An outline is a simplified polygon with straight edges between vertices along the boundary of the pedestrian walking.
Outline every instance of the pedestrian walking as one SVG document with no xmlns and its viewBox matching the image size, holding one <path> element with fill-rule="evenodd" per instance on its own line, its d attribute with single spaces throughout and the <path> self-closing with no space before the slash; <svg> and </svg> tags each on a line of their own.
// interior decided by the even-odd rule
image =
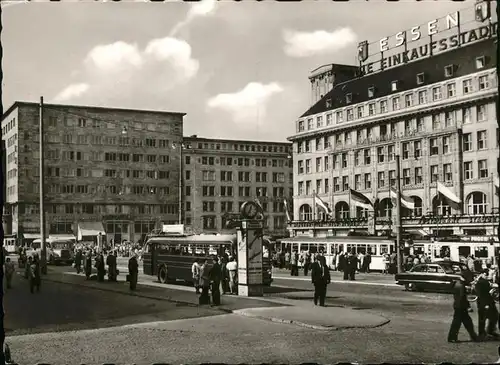
<svg viewBox="0 0 500 365">
<path fill-rule="evenodd" d="M 369 252 L 364 256 L 363 265 L 363 272 L 368 273 L 370 273 L 371 255 L 371 253 Z"/>
<path fill-rule="evenodd" d="M 30 275 L 30 270 L 33 258 L 31 257 L 33 256 L 29 256 L 25 265 L 24 275 L 25 279 L 28 279 L 29 281 Z"/>
<path fill-rule="evenodd" d="M 289 252 L 288 250 L 285 254 L 285 267 L 287 270 L 291 270 L 290 264 L 291 256 L 290 250 Z"/>
<path fill-rule="evenodd" d="M 453 318 L 448 335 L 448 342 L 457 342 L 458 338 L 458 333 L 462 324 L 464 325 L 470 336 L 473 341 L 478 341 L 478 337 L 475 332 L 472 320 L 468 312 L 468 308 L 469 304 L 467 298 L 467 296 L 463 277 L 454 282 L 454 304 L 453 302 L 454 313 Z"/>
<path fill-rule="evenodd" d="M 209 279 L 210 270 L 207 259 L 205 260 L 200 270 L 200 284 L 202 288 L 202 290 L 201 294 L 199 298 L 199 304 L 201 305 L 206 304 L 210 304 L 209 290 L 210 286 L 210 277 Z"/>
<path fill-rule="evenodd" d="M 138 279 L 138 268 L 139 268 L 136 254 L 133 254 L 130 258 L 128 263 L 129 277 L 129 282 L 130 290 L 136 290 L 137 283 Z"/>
<path fill-rule="evenodd" d="M 85 269 L 84 267 L 85 271 L 86 280 L 89 280 L 91 276 L 92 266 L 92 255 L 90 250 L 88 250 L 85 257 L 84 263 Z"/>
<path fill-rule="evenodd" d="M 213 256 L 213 264 L 209 272 L 209 278 L 211 283 L 212 301 L 213 305 L 217 306 L 220 305 L 220 287 L 221 283 L 222 271 L 221 267 L 216 256 Z"/>
<path fill-rule="evenodd" d="M 10 289 L 11 287 L 12 279 L 15 272 L 15 268 L 14 264 L 11 260 L 10 258 L 6 258 L 5 266 L 5 270 L 6 284 L 7 289 Z"/>
<path fill-rule="evenodd" d="M 198 262 L 198 259 L 195 259 L 191 269 L 192 271 L 193 284 L 194 284 L 196 294 L 199 294 L 200 280 L 200 272 L 201 268 Z"/>
<path fill-rule="evenodd" d="M 299 258 L 298 251 L 296 250 L 294 250 L 291 255 L 290 261 L 291 271 L 291 276 L 298 276 L 298 262 Z"/>
<path fill-rule="evenodd" d="M 347 263 L 348 271 L 348 279 L 352 281 L 354 281 L 358 262 L 357 256 L 353 253 L 351 252 L 348 257 Z"/>
<path fill-rule="evenodd" d="M 305 251 L 304 256 L 304 276 L 308 276 L 308 273 L 310 269 L 311 265 L 311 256 L 309 251 Z"/>
<path fill-rule="evenodd" d="M 224 255 L 220 258 L 221 276 L 221 280 L 222 294 L 227 294 L 225 293 L 229 291 L 229 275 L 226 268 L 227 263 L 227 259 L 225 255 Z"/>
<path fill-rule="evenodd" d="M 114 282 L 118 281 L 117 280 L 117 259 L 114 251 L 111 251 L 108 255 L 106 259 L 106 263 L 108 267 L 108 280 Z"/>
<path fill-rule="evenodd" d="M 75 254 L 75 258 L 74 263 L 75 261 L 75 268 L 78 275 L 81 271 L 82 267 L 82 263 L 83 257 L 81 249 L 78 249 Z"/>
<path fill-rule="evenodd" d="M 41 280 L 41 273 L 39 261 L 37 255 L 35 255 L 31 263 L 29 273 L 29 278 L 30 292 L 34 294 L 34 290 L 36 287 L 36 292 L 40 292 Z"/>
<path fill-rule="evenodd" d="M 328 266 L 327 268 L 325 257 L 323 256 L 316 255 L 313 262 L 311 266 L 311 276 L 312 282 L 314 286 L 314 304 L 318 306 L 318 299 L 320 306 L 325 306 L 325 301 L 327 289 L 327 285 L 330 283 L 331 279 Z"/>
<path fill-rule="evenodd" d="M 231 294 L 238 294 L 237 289 L 237 262 L 231 257 L 229 262 L 226 266 L 226 268 L 229 274 L 229 285 Z"/>
<path fill-rule="evenodd" d="M 105 274 L 105 266 L 104 257 L 102 251 L 100 251 L 97 256 L 95 266 L 97 270 L 97 275 L 99 283 L 100 282 L 104 282 Z"/>
<path fill-rule="evenodd" d="M 480 338 L 483 339 L 488 335 L 498 339 L 500 335 L 495 331 L 499 315 L 494 298 L 490 293 L 491 285 L 487 278 L 487 269 L 479 277 L 477 280 L 474 288 L 477 295 L 478 323 L 478 333 Z M 488 319 L 488 326 L 486 330 L 486 322 Z"/>
</svg>

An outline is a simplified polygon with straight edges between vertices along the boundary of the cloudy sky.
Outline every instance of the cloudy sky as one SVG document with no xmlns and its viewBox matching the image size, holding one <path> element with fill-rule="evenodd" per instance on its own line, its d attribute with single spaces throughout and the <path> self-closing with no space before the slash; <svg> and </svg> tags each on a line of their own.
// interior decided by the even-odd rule
<svg viewBox="0 0 500 365">
<path fill-rule="evenodd" d="M 416 2 L 412 0 L 390 3 L 380 0 L 335 3 L 324 0 L 285 4 L 268 1 L 260 2 L 252 1 L 238 2 L 205 0 L 195 5 L 180 2 L 160 3 L 129 2 L 35 3 L 2 6 L 3 86 L 3 104 L 5 109 L 17 100 L 37 102 L 41 95 L 49 102 L 186 112 L 185 135 L 281 141 L 293 133 L 295 121 L 308 107 L 310 102 L 309 73 L 318 66 L 329 63 L 356 64 L 357 42 L 364 40 L 376 41 L 380 38 L 445 15 L 471 5 L 445 1 Z"/>
</svg>

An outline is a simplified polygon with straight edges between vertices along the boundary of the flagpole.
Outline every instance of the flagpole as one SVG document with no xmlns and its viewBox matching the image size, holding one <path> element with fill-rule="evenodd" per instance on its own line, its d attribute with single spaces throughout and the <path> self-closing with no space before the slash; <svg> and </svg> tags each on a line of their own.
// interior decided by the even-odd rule
<svg viewBox="0 0 500 365">
<path fill-rule="evenodd" d="M 400 250 L 402 225 L 401 218 L 401 192 L 400 169 L 400 156 L 396 154 L 395 158 L 396 162 L 396 184 L 397 192 L 396 215 L 397 224 L 396 229 L 396 236 L 397 244 L 396 242 L 397 264 L 397 272 L 400 273 L 402 272 L 401 261 L 401 248 Z"/>
<path fill-rule="evenodd" d="M 348 217 L 350 220 L 351 216 L 351 190 L 349 187 L 349 199 L 348 197 L 349 205 L 349 213 Z"/>
<path fill-rule="evenodd" d="M 317 220 L 316 219 L 316 193 L 314 189 L 313 191 L 313 221 Z"/>
</svg>

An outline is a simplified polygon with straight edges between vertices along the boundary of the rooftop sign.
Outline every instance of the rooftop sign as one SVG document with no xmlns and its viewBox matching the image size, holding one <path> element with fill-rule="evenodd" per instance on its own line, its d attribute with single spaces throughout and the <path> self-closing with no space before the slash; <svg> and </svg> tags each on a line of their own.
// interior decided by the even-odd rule
<svg viewBox="0 0 500 365">
<path fill-rule="evenodd" d="M 383 38 L 376 42 L 369 44 L 367 40 L 358 44 L 358 57 L 362 74 L 368 74 L 417 60 L 424 57 L 428 57 L 462 45 L 495 36 L 498 28 L 498 22 L 492 23 L 490 1 L 485 0 L 476 2 L 473 13 L 474 17 L 473 21 L 462 21 L 460 12 L 456 12 L 441 18 L 432 20 L 425 25 L 415 26 L 408 30 L 399 32 L 394 35 Z M 374 52 L 370 53 L 371 46 L 375 48 Z M 434 38 L 441 34 L 440 40 Z M 468 30 L 462 29 L 468 24 Z M 449 33 L 446 38 L 443 33 Z M 481 24 L 478 28 L 477 23 Z"/>
</svg>

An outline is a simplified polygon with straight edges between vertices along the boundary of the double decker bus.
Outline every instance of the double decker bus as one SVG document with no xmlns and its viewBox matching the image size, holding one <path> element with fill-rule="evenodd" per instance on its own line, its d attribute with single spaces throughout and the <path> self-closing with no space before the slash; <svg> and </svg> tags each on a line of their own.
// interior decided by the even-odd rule
<svg viewBox="0 0 500 365">
<path fill-rule="evenodd" d="M 227 254 L 237 259 L 237 242 L 236 235 L 195 235 L 165 234 L 159 233 L 148 238 L 144 246 L 142 254 L 143 267 L 143 271 L 145 275 L 157 276 L 159 282 L 164 283 L 181 280 L 192 284 L 192 275 L 191 268 L 196 258 L 201 265 L 206 259 L 211 266 L 213 255 L 222 255 Z M 270 287 L 272 280 L 272 271 L 270 253 L 267 240 L 263 240 L 263 284 Z"/>
</svg>

